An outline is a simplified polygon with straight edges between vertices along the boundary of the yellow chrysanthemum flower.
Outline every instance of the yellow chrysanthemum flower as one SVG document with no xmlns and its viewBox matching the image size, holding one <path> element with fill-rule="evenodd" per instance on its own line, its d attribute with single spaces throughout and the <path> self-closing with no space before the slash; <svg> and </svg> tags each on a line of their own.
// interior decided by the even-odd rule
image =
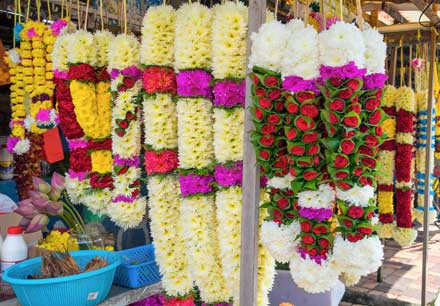
<svg viewBox="0 0 440 306">
<path fill-rule="evenodd" d="M 112 171 L 113 161 L 112 152 L 108 150 L 97 150 L 91 152 L 92 171 L 95 172 L 102 174 L 111 173 Z"/>
</svg>

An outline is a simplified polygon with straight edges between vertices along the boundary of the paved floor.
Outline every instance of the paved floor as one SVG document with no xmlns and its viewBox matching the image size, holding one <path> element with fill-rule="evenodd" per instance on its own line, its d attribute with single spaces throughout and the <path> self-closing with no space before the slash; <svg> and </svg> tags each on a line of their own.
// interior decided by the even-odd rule
<svg viewBox="0 0 440 306">
<path fill-rule="evenodd" d="M 365 293 L 369 295 L 375 295 L 412 303 L 416 304 L 420 304 L 421 298 L 422 260 L 422 231 L 420 229 L 419 234 L 415 243 L 409 247 L 401 248 L 393 241 L 385 241 L 385 259 L 382 270 L 383 280 L 382 284 L 377 282 L 377 273 L 375 273 L 363 278 L 357 286 L 351 288 L 352 290 Z M 440 228 L 435 225 L 430 225 L 428 260 L 428 268 L 427 301 L 432 302 L 436 297 L 440 290 Z M 344 302 L 340 306 L 357 305 Z"/>
</svg>

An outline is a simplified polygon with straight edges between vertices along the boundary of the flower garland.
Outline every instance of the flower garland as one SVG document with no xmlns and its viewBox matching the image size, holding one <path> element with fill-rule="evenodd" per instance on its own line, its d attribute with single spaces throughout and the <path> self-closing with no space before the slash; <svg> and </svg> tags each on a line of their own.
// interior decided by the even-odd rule
<svg viewBox="0 0 440 306">
<path fill-rule="evenodd" d="M 414 185 L 415 161 L 413 157 L 413 151 L 415 127 L 416 97 L 412 89 L 408 87 L 402 87 L 398 89 L 396 100 L 396 162 L 395 166 L 396 172 L 396 224 L 398 226 L 394 229 L 393 238 L 402 246 L 407 246 L 414 242 L 418 232 L 412 228 L 412 209 L 414 197 L 413 189 Z"/>
<path fill-rule="evenodd" d="M 378 175 L 378 195 L 377 199 L 379 212 L 379 222 L 377 230 L 378 234 L 381 238 L 392 238 L 394 225 L 393 223 L 394 217 L 394 180 L 395 158 L 396 154 L 395 150 L 396 124 L 396 116 L 395 101 L 397 90 L 394 86 L 387 85 L 384 90 L 384 96 L 382 108 L 388 117 L 382 122 L 383 131 L 387 138 L 381 146 L 378 161 L 380 163 L 382 175 Z"/>
<path fill-rule="evenodd" d="M 416 146 L 416 179 L 417 207 L 413 209 L 414 218 L 423 224 L 424 218 L 424 204 L 425 174 L 426 152 L 427 130 L 427 120 L 428 112 L 427 108 L 428 94 L 427 90 L 416 94 L 417 108 L 417 118 L 416 135 L 417 139 Z M 432 197 L 434 196 L 433 185 L 434 176 L 431 172 L 430 195 L 430 201 L 429 199 L 430 206 L 428 212 L 428 223 L 431 223 L 436 219 L 437 213 L 432 203 Z M 433 132 L 432 141 L 432 152 L 430 169 L 433 170 L 435 143 L 435 122 L 433 122 L 432 134 Z M 435 109 L 433 109 L 433 118 L 435 118 Z"/>
<path fill-rule="evenodd" d="M 196 285 L 200 288 L 201 299 L 207 303 L 215 303 L 229 301 L 230 293 L 223 278 L 218 239 L 215 201 L 212 195 L 214 178 L 210 169 L 214 161 L 211 91 L 210 83 L 212 76 L 203 69 L 207 69 L 211 62 L 211 44 L 212 34 L 211 30 L 212 12 L 206 7 L 197 3 L 182 5 L 177 12 L 175 28 L 175 69 L 179 71 L 177 75 L 177 93 L 179 97 L 177 101 L 178 135 L 180 178 L 179 179 L 182 196 L 181 215 L 181 222 L 184 230 L 183 234 L 186 244 L 189 268 Z"/>
<path fill-rule="evenodd" d="M 189 296 L 193 286 L 185 253 L 186 252 L 180 213 L 181 200 L 178 191 L 180 187 L 177 177 L 173 172 L 178 168 L 177 147 L 177 127 L 176 104 L 171 97 L 176 94 L 176 82 L 174 70 L 170 67 L 173 63 L 175 11 L 170 5 L 154 6 L 148 10 L 143 21 L 141 52 L 141 63 L 148 66 L 143 71 L 143 87 L 144 91 L 143 104 L 144 138 L 146 149 L 144 159 L 145 169 L 149 178 L 147 187 L 149 191 L 149 213 L 151 220 L 151 230 L 155 247 L 155 254 L 162 276 L 162 283 L 167 295 L 176 297 Z"/>
<path fill-rule="evenodd" d="M 140 177 L 141 173 L 139 156 L 141 148 L 141 134 L 140 109 L 138 103 L 138 96 L 142 86 L 142 71 L 137 68 L 139 64 L 139 43 L 133 35 L 121 34 L 113 39 L 109 46 L 109 71 L 111 71 L 111 88 L 113 100 L 112 130 L 112 150 L 114 159 L 113 172 L 114 188 L 112 194 L 112 203 L 107 210 L 112 220 L 123 228 L 136 227 L 142 220 L 145 214 L 146 204 L 145 198 L 140 196 Z"/>
</svg>

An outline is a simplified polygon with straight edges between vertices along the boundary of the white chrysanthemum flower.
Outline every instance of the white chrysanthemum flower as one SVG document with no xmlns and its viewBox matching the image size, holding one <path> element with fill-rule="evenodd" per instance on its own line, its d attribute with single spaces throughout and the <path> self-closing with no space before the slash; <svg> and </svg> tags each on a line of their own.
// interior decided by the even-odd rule
<svg viewBox="0 0 440 306">
<path fill-rule="evenodd" d="M 275 188 L 278 189 L 284 189 L 291 188 L 291 182 L 296 179 L 292 175 L 288 174 L 283 177 L 280 177 L 276 176 L 268 180 L 267 185 L 269 187 Z"/>
<path fill-rule="evenodd" d="M 387 48 L 383 35 L 378 32 L 377 29 L 370 29 L 364 30 L 362 33 L 364 39 L 365 47 L 365 51 L 364 55 L 365 59 L 365 68 L 367 68 L 367 74 L 380 73 L 385 73 L 386 48 Z"/>
<path fill-rule="evenodd" d="M 337 236 L 334 243 L 333 252 L 331 260 L 332 264 L 339 270 L 350 275 L 356 275 L 363 276 L 376 271 L 382 264 L 384 254 L 383 251 L 383 246 L 378 236 L 373 236 L 364 238 L 354 243 L 344 239 L 340 236 Z M 356 260 L 353 260 L 353 254 L 356 254 Z"/>
<path fill-rule="evenodd" d="M 329 30 L 324 31 L 319 34 L 319 44 L 320 60 L 321 64 L 334 67 L 342 66 L 352 61 L 354 61 L 358 68 L 363 68 L 365 60 L 364 56 L 365 52 L 365 45 L 362 33 L 355 25 L 342 22 L 337 22 L 331 26 Z"/>
<path fill-rule="evenodd" d="M 139 65 L 139 51 L 140 45 L 137 39 L 134 35 L 123 34 L 119 34 L 111 41 L 109 45 L 108 56 L 108 64 L 109 70 L 114 69 L 123 69 L 131 66 L 135 66 Z"/>
<path fill-rule="evenodd" d="M 417 230 L 413 228 L 408 228 L 394 227 L 393 230 L 393 239 L 402 247 L 406 247 L 410 245 L 416 240 L 417 236 Z"/>
<path fill-rule="evenodd" d="M 151 233 L 154 241 L 156 262 L 157 260 L 162 276 L 162 285 L 168 295 L 175 296 L 183 296 L 192 290 L 193 285 L 189 272 L 188 263 L 185 256 L 186 250 L 182 234 L 183 229 L 180 220 L 180 210 L 181 200 L 178 191 L 180 187 L 177 177 L 172 175 L 162 177 L 156 176 L 150 177 L 148 181 L 149 199 L 149 212 Z"/>
<path fill-rule="evenodd" d="M 315 29 L 311 26 L 304 27 L 303 21 L 294 20 L 287 23 L 287 28 L 290 30 L 289 37 L 286 48 L 283 51 L 283 57 L 282 57 L 280 70 L 284 77 L 291 75 L 301 77 L 308 80 L 313 79 L 319 76 L 319 50 L 316 46 L 318 45 L 318 34 Z"/>
<path fill-rule="evenodd" d="M 71 178 L 68 173 L 64 176 L 66 177 L 65 184 L 66 190 L 71 201 L 75 204 L 79 204 L 83 203 L 83 198 L 86 194 L 86 190 L 90 187 L 88 178 L 82 181 L 80 181 L 76 178 Z"/>
<path fill-rule="evenodd" d="M 18 155 L 21 155 L 27 153 L 29 150 L 31 145 L 29 139 L 25 138 L 18 141 L 15 145 L 13 149 L 13 152 Z"/>
<path fill-rule="evenodd" d="M 52 54 L 52 64 L 53 70 L 63 71 L 67 71 L 68 69 L 68 54 L 69 42 L 71 38 L 71 35 L 61 35 L 56 38 L 53 49 Z"/>
<path fill-rule="evenodd" d="M 335 199 L 335 193 L 333 189 L 330 185 L 326 184 L 322 184 L 317 191 L 303 191 L 298 193 L 298 206 L 306 208 L 315 208 L 317 209 L 324 208 L 328 209 L 332 207 L 332 203 Z"/>
<path fill-rule="evenodd" d="M 336 187 L 336 196 L 337 198 L 346 202 L 350 205 L 357 206 L 366 207 L 370 206 L 370 200 L 375 198 L 375 191 L 373 187 L 368 185 L 366 186 L 360 186 L 356 185 L 351 188 L 347 190 L 342 190 Z"/>
<path fill-rule="evenodd" d="M 172 66 L 173 62 L 174 41 L 175 27 L 176 13 L 172 6 L 168 5 L 161 5 L 159 6 L 151 6 L 146 13 L 143 20 L 142 33 L 142 39 L 140 53 L 140 59 L 142 64 L 149 65 Z"/>
<path fill-rule="evenodd" d="M 221 79 L 230 77 L 239 78 L 244 78 L 246 75 L 246 53 L 247 33 L 248 11 L 247 7 L 240 2 L 225 2 L 227 3 L 217 5 L 213 7 L 212 40 L 212 67 L 214 78 Z"/>
<path fill-rule="evenodd" d="M 115 36 L 110 32 L 106 30 L 102 31 L 99 31 L 95 32 L 94 37 L 94 41 L 96 45 L 97 55 L 96 53 L 97 59 L 96 66 L 101 67 L 107 66 L 108 62 L 108 55 L 109 45 L 112 40 Z"/>
<path fill-rule="evenodd" d="M 177 10 L 177 14 L 175 28 L 175 51 L 174 55 L 175 59 L 175 68 L 178 70 L 198 68 L 209 68 L 211 63 L 211 48 L 212 35 L 211 31 L 212 13 L 210 9 L 196 2 L 188 4 L 184 4 Z"/>
<path fill-rule="evenodd" d="M 293 258 L 290 263 L 290 271 L 293 279 L 297 286 L 304 289 L 306 292 L 313 293 L 322 293 L 329 290 L 335 286 L 339 276 L 339 272 L 334 265 L 333 265 L 328 261 L 324 261 L 318 264 L 313 260 L 311 260 L 307 254 L 305 259 L 299 256 Z"/>
<path fill-rule="evenodd" d="M 23 122 L 23 124 L 24 128 L 28 131 L 30 131 L 32 126 L 35 122 L 35 119 L 29 115 L 27 116 L 26 116 Z"/>
<path fill-rule="evenodd" d="M 214 129 L 214 149 L 216 160 L 220 163 L 225 163 L 229 161 L 235 161 L 242 160 L 243 156 L 243 140 L 244 118 L 244 109 L 240 108 L 236 108 L 232 110 L 228 110 L 216 108 L 215 107 L 213 116 L 214 120 L 213 131 Z"/>
<path fill-rule="evenodd" d="M 377 233 L 380 238 L 384 239 L 388 239 L 393 238 L 393 233 L 395 225 L 394 223 L 390 223 L 382 224 L 384 223 L 379 223 L 376 228 Z"/>
<path fill-rule="evenodd" d="M 422 205 L 422 203 L 418 208 L 414 208 L 412 214 L 415 220 L 416 220 L 422 224 L 424 223 L 424 209 Z M 437 216 L 437 212 L 434 207 L 431 207 L 428 211 L 428 224 L 430 224 L 434 222 L 436 220 Z M 424 198 L 424 195 L 423 197 L 418 195 L 419 200 L 420 199 Z"/>
<path fill-rule="evenodd" d="M 344 284 L 349 287 L 356 285 L 360 280 L 361 276 L 357 274 L 353 274 L 343 273 L 341 275 L 341 279 Z"/>
<path fill-rule="evenodd" d="M 82 203 L 95 214 L 100 215 L 107 215 L 107 209 L 108 205 L 111 205 L 112 195 L 111 191 L 106 188 L 104 189 L 94 189 L 90 191 L 85 193 L 81 198 Z"/>
<path fill-rule="evenodd" d="M 299 241 L 296 240 L 297 236 L 301 231 L 300 226 L 298 222 L 293 222 L 289 225 L 279 225 L 278 223 L 271 221 L 264 221 L 261 228 L 262 236 L 262 242 L 272 256 L 277 261 L 286 263 L 290 261 L 296 254 L 297 250 L 296 249 Z"/>
<path fill-rule="evenodd" d="M 85 30 L 78 30 L 78 31 L 68 36 L 67 55 L 68 63 L 72 64 L 85 63 L 89 64 L 93 66 L 96 64 L 96 51 L 97 51 L 95 43 L 93 39 L 93 35 Z"/>
<path fill-rule="evenodd" d="M 125 230 L 131 228 L 138 226 L 143 219 L 146 212 L 146 207 L 147 203 L 145 198 L 138 198 L 132 203 L 122 202 L 112 203 L 108 203 L 107 210 L 112 221 Z"/>
</svg>

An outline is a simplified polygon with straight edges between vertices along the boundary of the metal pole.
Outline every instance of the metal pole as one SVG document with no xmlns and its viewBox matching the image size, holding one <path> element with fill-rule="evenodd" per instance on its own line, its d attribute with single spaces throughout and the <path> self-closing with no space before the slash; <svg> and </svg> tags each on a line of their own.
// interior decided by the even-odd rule
<svg viewBox="0 0 440 306">
<path fill-rule="evenodd" d="M 428 106 L 427 108 L 428 112 L 427 135 L 426 145 L 425 168 L 424 204 L 423 240 L 422 284 L 421 298 L 422 304 L 420 305 L 425 306 L 427 302 L 426 299 L 427 273 L 428 242 L 429 235 L 428 224 L 428 211 L 431 203 L 430 188 L 431 174 L 433 170 L 431 168 L 432 158 L 431 154 L 432 148 L 431 149 L 432 141 L 432 128 L 433 126 L 432 121 L 433 115 L 432 115 L 434 95 L 433 88 L 436 53 L 437 33 L 434 27 L 431 32 L 430 53 L 429 87 L 428 98 Z"/>
<path fill-rule="evenodd" d="M 241 228 L 241 245 L 240 268 L 240 302 L 242 306 L 257 306 L 258 239 L 259 199 L 260 180 L 259 179 L 259 170 L 256 164 L 256 155 L 250 140 L 250 133 L 254 128 L 251 115 L 249 108 L 252 104 L 251 89 L 251 81 L 248 76 L 246 80 L 245 124 L 244 130 L 243 167 L 242 213 Z M 266 7 L 266 0 L 250 0 L 248 11 L 248 30 L 249 34 L 257 31 L 261 25 L 265 21 Z M 250 35 L 248 35 L 247 54 L 249 59 L 251 43 Z"/>
</svg>

